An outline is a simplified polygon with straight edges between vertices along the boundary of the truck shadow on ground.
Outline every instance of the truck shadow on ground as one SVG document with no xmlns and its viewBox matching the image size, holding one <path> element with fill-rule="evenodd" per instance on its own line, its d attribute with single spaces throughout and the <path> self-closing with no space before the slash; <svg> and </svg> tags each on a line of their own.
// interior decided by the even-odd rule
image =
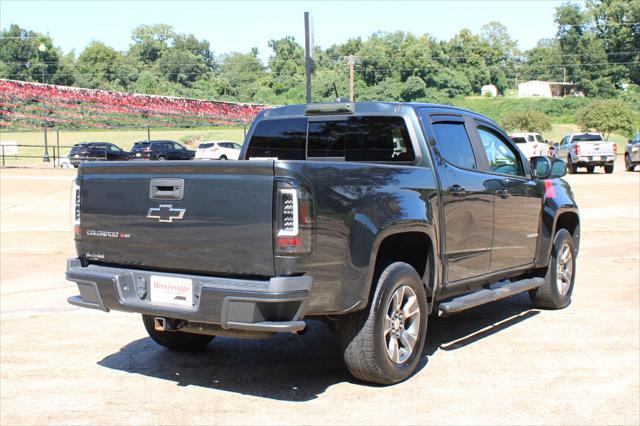
<svg viewBox="0 0 640 426">
<path fill-rule="evenodd" d="M 331 386 L 346 382 L 363 385 L 350 376 L 343 362 L 338 341 L 327 325 L 320 321 L 311 320 L 308 332 L 300 336 L 289 334 L 281 334 L 267 340 L 246 340 L 216 337 L 205 351 L 196 353 L 180 353 L 170 351 L 157 345 L 149 338 L 139 339 L 128 344 L 115 353 L 98 362 L 101 366 L 122 371 L 173 381 L 179 386 L 196 386 L 285 401 L 308 401 L 316 398 Z M 484 306 L 447 318 L 429 317 L 428 341 L 416 374 L 428 363 L 428 358 L 439 349 L 447 351 L 461 348 L 521 322 L 538 314 L 532 307 L 527 295 L 517 295 L 507 300 Z"/>
</svg>

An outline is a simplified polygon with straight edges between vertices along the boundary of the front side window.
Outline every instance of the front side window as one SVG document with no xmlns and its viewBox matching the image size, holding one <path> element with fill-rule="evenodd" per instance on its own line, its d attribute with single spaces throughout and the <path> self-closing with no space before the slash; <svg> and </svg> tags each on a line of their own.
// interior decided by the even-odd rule
<svg viewBox="0 0 640 426">
<path fill-rule="evenodd" d="M 477 169 L 477 165 L 470 139 L 463 122 L 437 122 L 432 125 L 437 146 L 440 153 L 444 160 L 455 166 L 467 169 Z"/>
<path fill-rule="evenodd" d="M 491 130 L 485 128 L 479 127 L 478 130 L 483 147 L 486 154 L 489 166 L 489 170 L 493 173 L 515 175 L 520 176 L 524 176 L 524 172 L 517 155 L 509 144 L 505 141 L 496 133 Z"/>
</svg>

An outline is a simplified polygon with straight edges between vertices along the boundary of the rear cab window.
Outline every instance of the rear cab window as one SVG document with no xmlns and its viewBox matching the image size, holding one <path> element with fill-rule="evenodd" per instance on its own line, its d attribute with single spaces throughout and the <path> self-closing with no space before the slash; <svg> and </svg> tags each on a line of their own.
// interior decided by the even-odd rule
<svg viewBox="0 0 640 426">
<path fill-rule="evenodd" d="M 406 125 L 402 117 L 394 116 L 351 116 L 342 118 L 298 118 L 265 120 L 257 124 L 250 141 L 246 156 L 247 159 L 268 159 L 291 160 L 316 159 L 342 161 L 379 162 L 413 162 L 416 158 Z"/>
</svg>

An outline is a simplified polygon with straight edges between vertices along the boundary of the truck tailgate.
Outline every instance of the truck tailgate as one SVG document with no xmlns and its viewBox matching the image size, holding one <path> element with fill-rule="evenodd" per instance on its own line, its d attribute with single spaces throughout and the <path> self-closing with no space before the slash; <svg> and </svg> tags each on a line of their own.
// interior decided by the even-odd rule
<svg viewBox="0 0 640 426">
<path fill-rule="evenodd" d="M 580 156 L 610 156 L 614 155 L 613 142 L 579 142 L 580 148 Z"/>
<path fill-rule="evenodd" d="M 152 269 L 190 272 L 203 274 L 274 276 L 272 221 L 274 181 L 273 163 L 269 161 L 190 162 L 134 162 L 87 164 L 78 171 L 81 182 L 81 238 L 77 245 L 79 254 L 90 261 Z M 159 195 L 154 186 L 159 186 L 161 191 L 171 191 L 172 182 L 177 182 L 175 195 Z M 182 196 L 177 192 L 182 181 Z"/>
</svg>

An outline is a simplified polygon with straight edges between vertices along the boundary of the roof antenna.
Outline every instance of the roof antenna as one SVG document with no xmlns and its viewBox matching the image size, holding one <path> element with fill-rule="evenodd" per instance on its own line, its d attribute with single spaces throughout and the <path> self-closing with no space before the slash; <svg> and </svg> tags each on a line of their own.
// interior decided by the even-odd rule
<svg viewBox="0 0 640 426">
<path fill-rule="evenodd" d="M 336 97 L 336 102 L 342 102 L 341 98 L 339 96 L 335 82 L 333 82 L 333 87 Z"/>
</svg>

